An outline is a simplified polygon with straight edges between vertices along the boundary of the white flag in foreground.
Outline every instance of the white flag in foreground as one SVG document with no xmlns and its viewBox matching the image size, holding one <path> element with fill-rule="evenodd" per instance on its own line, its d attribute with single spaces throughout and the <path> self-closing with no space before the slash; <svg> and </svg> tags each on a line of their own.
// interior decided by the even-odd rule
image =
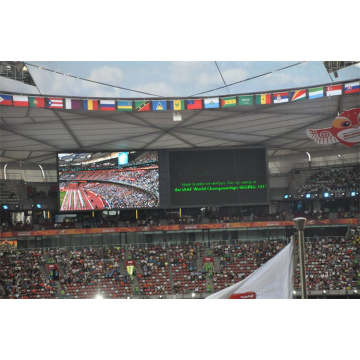
<svg viewBox="0 0 360 360">
<path fill-rule="evenodd" d="M 205 299 L 285 299 L 292 298 L 293 284 L 293 240 L 287 246 L 271 259 L 255 271 L 242 281 L 209 296 Z"/>
</svg>

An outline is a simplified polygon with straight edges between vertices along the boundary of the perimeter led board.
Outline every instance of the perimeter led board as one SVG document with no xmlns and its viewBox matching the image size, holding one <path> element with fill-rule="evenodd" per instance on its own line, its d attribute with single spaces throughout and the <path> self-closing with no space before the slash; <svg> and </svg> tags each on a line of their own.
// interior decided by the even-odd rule
<svg viewBox="0 0 360 360">
<path fill-rule="evenodd" d="M 59 202 L 60 212 L 124 209 L 131 209 L 154 208 L 159 207 L 159 164 L 157 151 L 134 151 L 126 152 L 115 152 L 79 153 L 59 153 L 57 158 L 58 170 Z"/>
<path fill-rule="evenodd" d="M 222 149 L 169 151 L 170 200 L 171 206 L 185 207 L 190 206 L 261 205 L 269 203 L 268 188 L 267 154 L 265 148 L 236 148 Z"/>
</svg>

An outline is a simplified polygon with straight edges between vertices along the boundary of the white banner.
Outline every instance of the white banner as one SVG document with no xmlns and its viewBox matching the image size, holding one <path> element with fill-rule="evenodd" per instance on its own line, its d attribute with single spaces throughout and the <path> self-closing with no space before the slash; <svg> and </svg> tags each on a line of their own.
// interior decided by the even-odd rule
<svg viewBox="0 0 360 360">
<path fill-rule="evenodd" d="M 242 281 L 209 296 L 205 299 L 288 299 L 292 298 L 293 286 L 293 240 L 287 246 L 271 259 L 255 271 Z"/>
</svg>

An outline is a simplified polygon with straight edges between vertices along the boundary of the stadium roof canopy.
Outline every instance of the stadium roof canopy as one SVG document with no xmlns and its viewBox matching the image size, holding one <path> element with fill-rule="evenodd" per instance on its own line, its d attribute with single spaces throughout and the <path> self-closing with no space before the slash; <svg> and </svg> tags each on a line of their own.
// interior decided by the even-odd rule
<svg viewBox="0 0 360 360">
<path fill-rule="evenodd" d="M 333 120 L 343 111 L 360 106 L 360 93 L 346 94 L 342 95 L 318 98 L 277 104 L 241 106 L 223 108 L 196 110 L 184 110 L 180 112 L 182 121 L 173 121 L 173 111 L 149 111 L 143 112 L 70 110 L 9 106 L 0 106 L 0 161 L 3 165 L 7 163 L 39 164 L 54 168 L 56 163 L 56 152 L 82 152 L 177 148 L 221 147 L 236 146 L 267 146 L 271 173 L 284 172 L 289 167 L 283 167 L 279 162 L 288 161 L 292 166 L 297 163 L 306 162 L 308 158 L 307 152 L 322 165 L 330 163 L 335 160 L 345 163 L 359 162 L 359 145 L 348 148 L 340 143 L 324 145 L 317 144 L 306 135 L 306 128 L 319 129 L 331 127 Z M 39 96 L 34 86 L 22 84 L 22 89 L 17 84 L 16 92 L 8 90 L 8 93 Z M 7 84 L 12 80 L 7 79 L 0 88 L 0 92 L 5 93 Z M 277 92 L 296 89 L 277 89 Z"/>
</svg>

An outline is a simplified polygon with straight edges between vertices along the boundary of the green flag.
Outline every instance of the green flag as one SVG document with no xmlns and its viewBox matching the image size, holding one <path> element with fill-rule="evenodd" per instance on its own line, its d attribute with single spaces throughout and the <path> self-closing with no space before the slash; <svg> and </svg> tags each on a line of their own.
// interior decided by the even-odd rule
<svg viewBox="0 0 360 360">
<path fill-rule="evenodd" d="M 245 96 L 240 96 L 238 97 L 239 101 L 239 106 L 249 105 L 253 105 L 253 96 L 251 95 L 247 95 Z"/>
</svg>

